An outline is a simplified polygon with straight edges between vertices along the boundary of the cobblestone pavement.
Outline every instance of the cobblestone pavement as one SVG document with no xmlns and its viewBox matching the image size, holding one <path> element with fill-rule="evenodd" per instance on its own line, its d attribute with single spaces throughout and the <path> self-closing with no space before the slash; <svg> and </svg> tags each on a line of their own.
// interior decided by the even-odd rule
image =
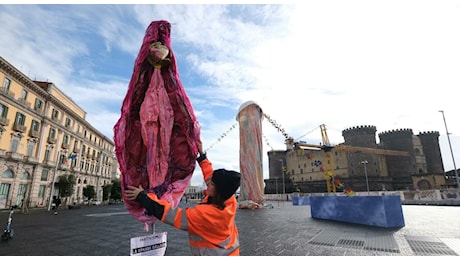
<svg viewBox="0 0 460 260">
<path fill-rule="evenodd" d="M 460 207 L 450 206 L 434 206 L 402 205 L 405 222 L 404 228 L 391 229 L 345 223 L 310 218 L 310 206 L 295 206 L 290 202 L 268 202 L 275 207 L 271 209 L 239 209 L 236 219 L 240 234 L 240 255 L 245 256 L 380 256 L 460 255 L 460 224 L 459 226 Z M 0 242 L 0 256 L 130 256 L 130 238 L 151 234 L 154 230 L 144 231 L 144 225 L 127 212 L 123 205 L 118 205 L 86 206 L 76 209 L 61 209 L 58 215 L 44 209 L 34 209 L 25 214 L 18 211 L 13 215 L 12 226 L 15 234 L 12 240 Z M 155 232 L 167 232 L 167 243 L 166 256 L 186 256 L 190 254 L 186 232 L 174 228 L 158 221 L 154 226 Z M 0 222 L 2 230 L 7 223 L 8 211 L 0 211 Z"/>
</svg>

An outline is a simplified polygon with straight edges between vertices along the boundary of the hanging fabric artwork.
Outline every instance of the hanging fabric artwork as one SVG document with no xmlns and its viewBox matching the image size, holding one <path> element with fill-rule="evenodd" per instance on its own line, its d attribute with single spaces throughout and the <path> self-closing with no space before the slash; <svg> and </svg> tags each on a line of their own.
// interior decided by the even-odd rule
<svg viewBox="0 0 460 260">
<path fill-rule="evenodd" d="M 133 73 L 121 109 L 121 115 L 114 127 L 114 135 L 115 151 L 121 174 L 121 183 L 123 196 L 128 185 L 137 186 L 142 185 L 143 188 L 153 192 L 160 198 L 168 201 L 177 207 L 190 181 L 195 168 L 198 151 L 197 143 L 200 135 L 200 127 L 189 99 L 180 80 L 175 58 L 170 39 L 171 26 L 168 21 L 161 20 L 151 22 L 147 29 L 137 57 L 135 61 Z M 147 216 L 143 207 L 137 202 L 124 199 L 125 206 L 130 213 L 141 222 L 148 223 L 154 223 L 157 219 L 152 216 Z"/>
<path fill-rule="evenodd" d="M 264 190 L 263 169 L 262 164 L 263 158 L 262 133 L 262 119 L 263 113 L 261 108 L 254 101 L 247 101 L 241 105 L 236 119 L 239 123 L 240 127 L 240 168 L 242 176 L 242 183 L 240 189 L 240 202 L 245 202 L 243 207 L 248 208 L 248 207 L 255 208 L 255 207 L 249 205 L 261 204 L 264 200 Z"/>
</svg>

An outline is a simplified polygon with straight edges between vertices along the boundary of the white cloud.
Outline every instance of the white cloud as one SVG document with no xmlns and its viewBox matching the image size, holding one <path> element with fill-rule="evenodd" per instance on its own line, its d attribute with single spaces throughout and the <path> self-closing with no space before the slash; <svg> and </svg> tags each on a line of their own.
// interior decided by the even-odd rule
<svg viewBox="0 0 460 260">
<path fill-rule="evenodd" d="M 460 121 L 456 120 L 459 112 L 455 90 L 460 84 L 458 73 L 460 69 L 460 34 L 460 5 L 455 1 L 310 1 L 293 6 L 283 5 L 260 6 L 246 5 L 164 5 L 160 4 L 135 6 L 127 5 L 91 6 L 0 5 L 0 34 L 4 40 L 0 42 L 0 54 L 29 77 L 53 82 L 88 112 L 88 121 L 109 137 L 113 137 L 112 128 L 119 116 L 120 108 L 145 31 L 151 21 L 164 19 L 172 23 L 172 45 L 176 55 L 182 82 L 190 98 L 202 128 L 202 136 L 205 147 L 210 146 L 235 123 L 239 105 L 248 100 L 255 101 L 293 137 L 299 137 L 312 130 L 317 129 L 302 138 L 309 142 L 321 142 L 321 136 L 318 125 L 327 124 L 329 137 L 332 143 L 342 143 L 341 131 L 349 127 L 364 125 L 375 125 L 378 133 L 399 128 L 412 128 L 415 134 L 421 131 L 439 131 L 445 170 L 454 168 L 440 110 L 444 110 L 456 159 L 460 162 Z M 239 169 L 239 146 L 238 129 L 234 129 L 208 152 L 216 167 Z M 274 149 L 284 149 L 284 136 L 265 120 L 263 124 L 266 139 Z M 264 177 L 268 178 L 266 151 L 271 148 L 264 143 Z M 196 173 L 192 181 L 201 183 L 200 175 Z M 59 12 L 51 11 L 59 7 Z"/>
</svg>

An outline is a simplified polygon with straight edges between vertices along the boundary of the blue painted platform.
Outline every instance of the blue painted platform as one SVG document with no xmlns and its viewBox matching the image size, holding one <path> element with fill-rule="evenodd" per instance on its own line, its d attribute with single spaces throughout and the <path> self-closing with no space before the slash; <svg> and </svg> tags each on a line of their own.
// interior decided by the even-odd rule
<svg viewBox="0 0 460 260">
<path fill-rule="evenodd" d="M 311 196 L 310 201 L 311 217 L 315 218 L 339 221 L 344 222 L 389 228 L 404 227 L 405 225 L 400 196 L 317 196 Z"/>
<path fill-rule="evenodd" d="M 292 199 L 292 205 L 310 205 L 310 196 L 293 196 Z"/>
</svg>

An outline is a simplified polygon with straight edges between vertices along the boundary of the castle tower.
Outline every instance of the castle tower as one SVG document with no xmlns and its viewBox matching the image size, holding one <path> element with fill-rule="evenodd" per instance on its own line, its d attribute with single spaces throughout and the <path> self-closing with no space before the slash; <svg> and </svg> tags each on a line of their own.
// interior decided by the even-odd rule
<svg viewBox="0 0 460 260">
<path fill-rule="evenodd" d="M 286 165 L 286 150 L 272 150 L 267 152 L 268 158 L 269 176 L 269 180 L 264 180 L 265 184 L 265 188 L 264 189 L 265 193 L 273 193 L 280 194 L 283 190 L 282 183 L 283 173 L 285 173 L 285 169 L 282 167 Z"/>
<path fill-rule="evenodd" d="M 369 126 L 358 126 L 349 128 L 342 131 L 342 136 L 344 137 L 345 143 L 343 144 L 354 146 L 367 147 L 371 148 L 375 148 L 377 147 L 376 140 L 376 128 L 375 126 L 371 126 L 367 125 Z"/>
<path fill-rule="evenodd" d="M 405 151 L 409 152 L 410 156 L 386 156 L 388 175 L 393 179 L 394 189 L 405 189 L 413 186 L 411 175 L 416 173 L 416 164 L 414 150 L 413 133 L 412 129 L 401 129 L 397 130 L 393 130 L 379 133 L 380 143 L 383 149 Z"/>
<path fill-rule="evenodd" d="M 286 151 L 284 150 L 273 150 L 267 152 L 269 161 L 268 163 L 269 169 L 269 178 L 272 179 L 278 178 L 282 178 L 282 170 L 283 172 L 282 166 L 286 164 Z"/>
<path fill-rule="evenodd" d="M 418 135 L 422 144 L 423 148 L 423 153 L 425 154 L 425 158 L 427 166 L 427 173 L 433 174 L 440 173 L 444 174 L 444 170 L 441 152 L 439 142 L 439 132 L 435 131 L 430 131 L 426 132 L 422 132 Z"/>
<path fill-rule="evenodd" d="M 348 165 L 349 179 L 347 180 L 349 185 L 353 185 L 353 189 L 356 191 L 367 191 L 366 176 L 368 176 L 369 190 L 377 190 L 381 189 L 381 184 L 379 178 L 383 171 L 382 166 L 384 163 L 383 158 L 381 155 L 369 153 L 365 153 L 347 152 L 346 156 Z M 371 125 L 363 125 L 359 126 L 351 127 L 342 131 L 342 135 L 345 141 L 344 144 L 350 146 L 364 147 L 377 149 L 376 136 L 376 127 Z"/>
</svg>

